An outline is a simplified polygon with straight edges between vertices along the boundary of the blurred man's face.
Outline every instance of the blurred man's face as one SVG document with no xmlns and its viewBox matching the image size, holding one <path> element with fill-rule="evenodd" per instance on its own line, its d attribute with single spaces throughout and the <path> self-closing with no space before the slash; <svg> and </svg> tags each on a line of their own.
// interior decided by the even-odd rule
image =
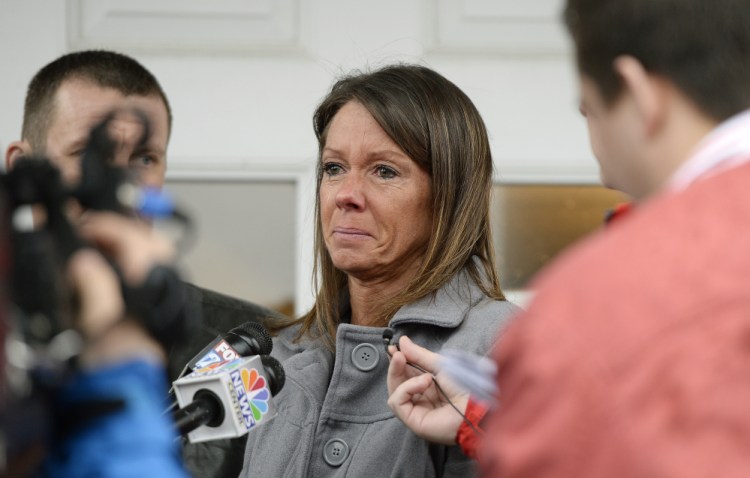
<svg viewBox="0 0 750 478">
<path fill-rule="evenodd" d="M 146 114 L 151 124 L 151 135 L 145 146 L 137 147 L 143 128 L 133 116 L 125 115 L 114 119 L 109 130 L 116 144 L 113 162 L 116 166 L 126 167 L 133 171 L 138 183 L 145 186 L 162 187 L 166 170 L 166 153 L 169 132 L 168 115 L 165 104 L 158 95 L 146 96 L 125 96 L 113 89 L 100 87 L 84 80 L 71 80 L 63 83 L 56 94 L 53 116 L 47 135 L 45 155 L 58 166 L 67 184 L 75 184 L 79 179 L 81 157 L 89 137 L 90 130 L 114 110 L 128 110 L 137 109 Z"/>
<path fill-rule="evenodd" d="M 580 112 L 586 118 L 592 151 L 599 163 L 601 180 L 604 185 L 635 197 L 640 197 L 643 192 L 643 180 L 641 163 L 645 158 L 641 151 L 643 137 L 638 113 L 629 97 L 626 95 L 607 105 L 594 81 L 582 74 L 581 81 L 581 99 Z"/>
</svg>

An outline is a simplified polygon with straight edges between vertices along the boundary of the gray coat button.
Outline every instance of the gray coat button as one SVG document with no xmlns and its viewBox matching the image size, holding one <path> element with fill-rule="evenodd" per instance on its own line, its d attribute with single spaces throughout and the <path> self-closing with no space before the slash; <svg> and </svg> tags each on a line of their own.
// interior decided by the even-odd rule
<svg viewBox="0 0 750 478">
<path fill-rule="evenodd" d="M 355 347 L 352 353 L 352 361 L 356 368 L 362 371 L 370 371 L 375 368 L 379 360 L 379 353 L 376 347 L 368 343 L 364 343 Z"/>
<path fill-rule="evenodd" d="M 336 467 L 340 466 L 346 459 L 348 457 L 349 451 L 348 445 L 342 440 L 338 439 L 331 439 L 325 444 L 324 448 L 323 457 L 327 464 Z"/>
</svg>

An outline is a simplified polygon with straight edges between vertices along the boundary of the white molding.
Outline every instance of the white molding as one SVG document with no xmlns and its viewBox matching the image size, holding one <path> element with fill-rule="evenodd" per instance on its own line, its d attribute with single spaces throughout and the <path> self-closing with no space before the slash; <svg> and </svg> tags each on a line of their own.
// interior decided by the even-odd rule
<svg viewBox="0 0 750 478">
<path fill-rule="evenodd" d="M 426 2 L 428 11 L 424 18 L 433 23 L 428 30 L 431 36 L 426 42 L 431 46 L 429 53 L 464 54 L 489 54 L 505 56 L 560 56 L 569 54 L 570 48 L 569 41 L 565 33 L 560 16 L 563 0 L 435 0 Z"/>
<path fill-rule="evenodd" d="M 274 162 L 254 161 L 238 159 L 225 159 L 220 162 L 214 162 L 208 163 L 204 160 L 179 158 L 171 157 L 166 176 L 169 181 L 189 181 L 193 180 L 208 181 L 298 181 L 307 176 L 309 169 L 315 166 L 309 162 Z"/>
<path fill-rule="evenodd" d="M 171 53 L 281 53 L 285 52 L 298 53 L 302 50 L 299 38 L 299 0 L 176 0 L 67 0 L 68 42 L 71 50 L 91 48 L 109 48 L 128 51 Z"/>
<path fill-rule="evenodd" d="M 525 173 L 523 174 L 508 174 L 496 175 L 493 179 L 493 183 L 497 185 L 505 184 L 522 185 L 526 184 L 531 185 L 535 184 L 554 185 L 596 185 L 601 186 L 601 180 L 598 174 L 545 174 Z"/>
</svg>

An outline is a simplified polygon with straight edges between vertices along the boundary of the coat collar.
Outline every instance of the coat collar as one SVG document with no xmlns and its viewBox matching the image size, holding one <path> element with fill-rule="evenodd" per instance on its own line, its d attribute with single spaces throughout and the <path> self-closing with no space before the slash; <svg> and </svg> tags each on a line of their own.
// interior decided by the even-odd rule
<svg viewBox="0 0 750 478">
<path fill-rule="evenodd" d="M 435 292 L 402 307 L 394 316 L 389 323 L 389 327 L 411 323 L 428 324 L 448 328 L 455 328 L 463 322 L 469 310 L 484 298 L 484 294 L 471 278 L 465 267 L 445 285 Z"/>
</svg>

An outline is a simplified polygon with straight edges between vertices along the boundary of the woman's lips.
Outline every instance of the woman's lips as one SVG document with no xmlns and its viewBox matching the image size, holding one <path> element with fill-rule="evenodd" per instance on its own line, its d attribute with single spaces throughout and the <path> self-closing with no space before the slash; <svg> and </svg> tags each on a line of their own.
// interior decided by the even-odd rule
<svg viewBox="0 0 750 478">
<path fill-rule="evenodd" d="M 333 229 L 333 234 L 339 237 L 344 238 L 356 239 L 361 238 L 366 238 L 371 237 L 370 234 L 363 230 L 354 228 L 348 228 L 338 227 Z"/>
</svg>

